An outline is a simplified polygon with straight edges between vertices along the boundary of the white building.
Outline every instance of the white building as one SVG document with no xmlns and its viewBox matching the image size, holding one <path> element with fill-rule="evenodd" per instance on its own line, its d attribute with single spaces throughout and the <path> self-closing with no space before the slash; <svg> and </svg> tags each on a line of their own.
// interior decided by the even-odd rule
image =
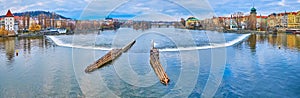
<svg viewBox="0 0 300 98">
<path fill-rule="evenodd" d="M 15 25 L 15 21 L 14 16 L 9 9 L 8 11 L 4 18 L 4 25 L 6 30 L 10 31 L 14 31 L 15 30 L 15 26 L 13 25 Z"/>
<path fill-rule="evenodd" d="M 8 11 L 4 18 L 3 17 L 5 30 L 12 31 L 16 34 L 18 34 L 17 29 L 18 31 L 18 22 L 16 22 L 14 16 L 11 12 L 9 9 Z"/>
</svg>

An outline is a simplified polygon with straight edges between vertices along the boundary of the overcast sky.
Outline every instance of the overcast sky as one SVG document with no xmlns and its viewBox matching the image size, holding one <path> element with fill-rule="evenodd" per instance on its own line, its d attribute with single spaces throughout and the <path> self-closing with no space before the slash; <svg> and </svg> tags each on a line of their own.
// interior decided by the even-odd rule
<svg viewBox="0 0 300 98">
<path fill-rule="evenodd" d="M 13 13 L 20 12 L 38 10 L 52 11 L 58 13 L 67 17 L 78 19 L 99 19 L 104 17 L 108 15 L 112 17 L 129 18 L 139 18 L 152 17 L 164 19 L 176 19 L 182 17 L 195 16 L 201 18 L 205 18 L 213 16 L 228 16 L 236 12 L 242 12 L 248 15 L 253 3 L 257 10 L 258 14 L 267 15 L 275 12 L 275 13 L 287 11 L 287 12 L 294 11 L 300 11 L 300 0 L 169 0 L 171 1 L 165 0 L 109 0 L 0 0 L 0 14 L 4 15 L 9 8 Z"/>
</svg>

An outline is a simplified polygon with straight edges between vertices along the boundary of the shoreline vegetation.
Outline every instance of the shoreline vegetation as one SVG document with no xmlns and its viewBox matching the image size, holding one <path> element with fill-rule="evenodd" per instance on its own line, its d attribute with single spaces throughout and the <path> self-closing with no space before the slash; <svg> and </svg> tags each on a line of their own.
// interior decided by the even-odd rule
<svg viewBox="0 0 300 98">
<path fill-rule="evenodd" d="M 196 22 L 194 22 L 199 20 L 187 21 L 183 21 L 185 20 L 179 21 L 168 22 L 164 21 L 132 21 L 128 20 L 128 21 L 121 20 L 110 18 L 105 19 L 107 20 L 101 21 L 87 21 L 81 20 L 83 21 L 77 21 L 73 28 L 54 28 L 42 29 L 39 27 L 32 29 L 32 28 L 27 31 L 25 31 L 21 30 L 15 31 L 19 33 L 12 34 L 15 32 L 11 32 L 11 34 L 3 28 L 0 29 L 0 37 L 36 37 L 48 35 L 71 35 L 75 33 L 101 32 L 107 30 L 117 30 L 120 28 L 132 28 L 135 30 L 143 30 L 141 31 L 147 30 L 153 28 L 172 28 L 176 29 L 197 30 L 203 30 L 214 31 L 222 33 L 230 33 L 247 34 L 251 33 L 260 34 L 269 34 L 282 33 L 286 33 L 286 31 L 284 30 L 278 30 L 262 31 L 258 29 L 253 30 L 243 29 L 230 29 L 218 26 L 208 26 L 204 23 Z"/>
<path fill-rule="evenodd" d="M 93 31 L 100 32 L 104 30 L 75 30 L 77 31 L 72 31 L 65 33 L 59 33 L 47 34 L 43 32 L 32 32 L 20 33 L 16 35 L 0 35 L 0 37 L 41 37 L 47 35 L 71 35 L 75 33 L 76 32 L 84 32 Z M 285 33 L 284 31 L 272 32 L 263 31 L 247 30 L 222 30 L 206 29 L 195 29 L 196 30 L 201 30 L 216 31 L 222 33 L 229 33 L 246 34 L 251 34 L 249 33 L 254 34 L 252 33 L 257 34 L 272 34 L 281 33 Z M 179 29 L 185 29 L 187 28 L 176 28 Z M 193 29 L 187 29 L 188 30 L 195 30 Z M 111 30 L 115 30 L 113 29 L 108 29 Z"/>
</svg>

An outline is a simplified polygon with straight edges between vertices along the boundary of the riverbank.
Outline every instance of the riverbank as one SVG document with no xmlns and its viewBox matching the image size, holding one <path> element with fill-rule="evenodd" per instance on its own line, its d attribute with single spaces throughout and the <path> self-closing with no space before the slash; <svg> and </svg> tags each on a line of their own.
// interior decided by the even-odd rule
<svg viewBox="0 0 300 98">
<path fill-rule="evenodd" d="M 39 32 L 38 32 L 36 33 L 23 33 L 15 35 L 4 35 L 0 36 L 0 38 L 13 37 L 20 37 L 24 38 L 37 37 L 41 37 L 47 35 L 71 35 L 75 33 L 62 33 L 64 34 L 60 33 L 47 34 Z"/>
<path fill-rule="evenodd" d="M 276 32 L 277 31 L 264 31 L 250 30 L 234 30 L 226 29 L 228 30 L 222 29 L 211 29 L 213 28 L 207 29 L 202 29 L 204 28 L 200 29 L 191 29 L 180 27 L 177 29 L 181 29 L 194 30 L 203 30 L 212 31 L 216 31 L 222 33 L 230 33 L 245 34 L 272 34 L 281 33 L 285 33 L 285 31 L 280 30 Z"/>
<path fill-rule="evenodd" d="M 0 36 L 1 37 L 24 37 L 22 38 L 31 37 L 41 37 L 47 35 L 71 35 L 75 33 L 75 32 L 79 32 L 85 34 L 89 32 L 104 32 L 100 30 L 96 31 L 98 30 L 77 30 L 75 31 L 74 31 L 66 33 L 52 33 L 38 32 L 32 33 L 34 32 L 26 33 L 19 33 L 18 35 L 14 35 Z M 285 33 L 284 31 L 273 32 L 263 31 L 246 30 L 219 30 L 221 29 L 217 30 L 216 30 L 211 29 L 206 31 L 216 31 L 222 33 L 228 33 L 245 34 L 270 34 Z M 177 29 L 185 29 L 187 28 L 174 28 Z M 205 30 L 203 29 L 194 29 L 196 30 Z M 186 29 L 188 30 L 193 30 L 193 29 Z"/>
</svg>

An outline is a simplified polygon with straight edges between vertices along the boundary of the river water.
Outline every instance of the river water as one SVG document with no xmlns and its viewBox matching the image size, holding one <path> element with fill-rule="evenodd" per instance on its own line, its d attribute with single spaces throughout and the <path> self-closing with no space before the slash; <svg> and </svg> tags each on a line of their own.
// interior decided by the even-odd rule
<svg viewBox="0 0 300 98">
<path fill-rule="evenodd" d="M 293 97 L 300 97 L 300 35 L 286 34 L 249 34 L 221 33 L 210 31 L 199 31 L 168 28 L 155 28 L 147 30 L 135 30 L 128 28 L 122 28 L 116 31 L 90 32 L 83 32 L 72 35 L 49 36 L 29 38 L 0 38 L 0 98 L 15 97 L 121 97 L 208 97 Z M 133 40 L 138 40 L 131 49 L 124 53 L 116 60 L 102 68 L 88 74 L 84 72 L 85 68 L 113 48 L 120 48 Z M 160 60 L 168 75 L 171 80 L 169 85 L 166 86 L 160 83 L 149 62 L 149 51 L 152 41 L 154 41 L 154 46 L 160 49 Z"/>
</svg>

